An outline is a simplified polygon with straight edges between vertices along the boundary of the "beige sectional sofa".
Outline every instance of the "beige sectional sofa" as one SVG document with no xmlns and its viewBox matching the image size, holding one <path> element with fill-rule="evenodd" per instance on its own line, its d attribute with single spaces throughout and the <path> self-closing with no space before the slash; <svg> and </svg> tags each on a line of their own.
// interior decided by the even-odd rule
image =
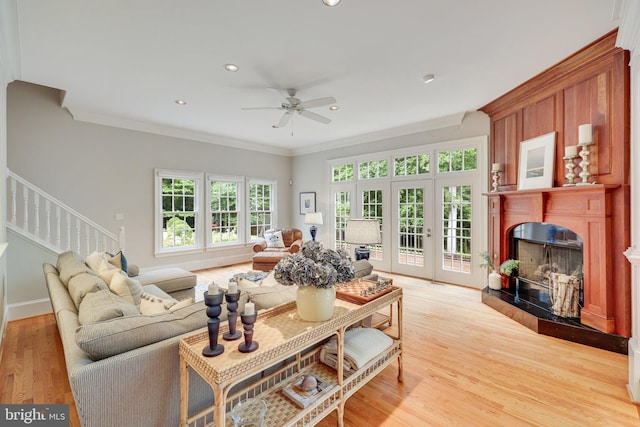
<svg viewBox="0 0 640 427">
<path fill-rule="evenodd" d="M 176 301 L 170 295 L 195 293 L 196 276 L 179 269 L 153 272 L 149 275 L 141 274 L 138 279 L 125 276 L 119 268 L 112 269 L 114 258 L 107 255 L 101 260 L 103 269 L 94 270 L 74 252 L 60 254 L 56 266 L 45 263 L 43 267 L 47 286 L 63 345 L 69 380 L 81 423 L 84 427 L 143 426 L 175 426 L 179 424 L 179 366 L 178 339 L 198 329 L 206 328 L 207 319 L 204 302 Z M 197 375 L 192 372 L 190 376 L 190 413 L 195 413 L 212 404 L 213 396 L 210 387 Z M 238 310 L 243 309 L 248 294 L 242 292 Z M 225 321 L 227 313 L 224 305 L 220 319 Z M 112 265 L 107 268 L 104 264 L 105 259 Z"/>
</svg>

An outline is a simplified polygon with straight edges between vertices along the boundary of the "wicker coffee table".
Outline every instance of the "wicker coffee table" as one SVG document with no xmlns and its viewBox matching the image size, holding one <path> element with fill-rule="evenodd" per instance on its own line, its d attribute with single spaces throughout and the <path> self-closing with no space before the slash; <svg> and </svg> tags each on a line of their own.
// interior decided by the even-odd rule
<svg viewBox="0 0 640 427">
<path fill-rule="evenodd" d="M 266 401 L 268 407 L 264 426 L 297 426 L 314 425 L 334 410 L 338 412 L 338 423 L 342 427 L 345 400 L 354 393 L 393 361 L 398 360 L 398 380 L 402 381 L 402 289 L 394 287 L 392 291 L 364 305 L 359 305 L 337 299 L 333 317 L 325 322 L 305 322 L 297 316 L 295 303 L 286 304 L 260 313 L 254 327 L 254 340 L 260 343 L 258 350 L 250 353 L 241 353 L 238 349 L 239 341 L 225 341 L 220 338 L 218 342 L 226 348 L 220 356 L 208 358 L 202 355 L 203 348 L 209 344 L 206 329 L 179 340 L 181 391 L 181 426 L 213 426 L 234 425 L 227 412 L 237 403 L 250 397 L 258 397 Z M 398 322 L 393 340 L 393 344 L 347 378 L 342 377 L 342 362 L 344 333 L 347 328 L 379 310 L 397 302 L 398 310 Z M 332 386 L 332 391 L 302 410 L 282 394 L 281 389 L 300 375 L 310 372 Z M 209 409 L 189 417 L 188 412 L 189 368 L 199 374 L 213 388 L 215 404 Z M 320 346 L 308 352 L 311 347 L 334 335 L 338 337 L 338 370 L 333 370 L 319 361 Z M 232 387 L 276 365 L 277 369 L 269 370 L 270 374 L 261 376 L 259 380 L 230 395 Z M 220 335 L 229 330 L 226 322 L 221 324 Z"/>
</svg>

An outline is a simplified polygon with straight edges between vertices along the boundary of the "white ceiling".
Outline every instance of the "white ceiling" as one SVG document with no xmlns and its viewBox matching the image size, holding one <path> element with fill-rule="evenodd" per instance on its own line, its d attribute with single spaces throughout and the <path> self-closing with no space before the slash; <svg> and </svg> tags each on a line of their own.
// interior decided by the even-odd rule
<svg viewBox="0 0 640 427">
<path fill-rule="evenodd" d="M 327 7 L 319 0 L 107 0 L 18 0 L 20 79 L 66 91 L 63 103 L 75 119 L 222 144 L 292 154 L 415 132 L 430 122 L 476 110 L 617 27 L 616 0 L 344 0 L 336 7 Z M 244 107 L 278 106 L 285 100 L 267 88 L 296 88 L 301 100 L 334 96 L 340 109 L 332 112 L 326 106 L 310 110 L 333 120 L 326 125 L 296 115 L 291 127 L 272 129 L 283 113 L 278 110 L 240 110 Z M 423 74 L 436 73 L 437 79 L 428 86 L 421 82 Z M 225 63 L 236 63 L 241 69 L 234 74 L 223 69 Z M 188 105 L 178 106 L 175 99 L 185 99 Z"/>
</svg>

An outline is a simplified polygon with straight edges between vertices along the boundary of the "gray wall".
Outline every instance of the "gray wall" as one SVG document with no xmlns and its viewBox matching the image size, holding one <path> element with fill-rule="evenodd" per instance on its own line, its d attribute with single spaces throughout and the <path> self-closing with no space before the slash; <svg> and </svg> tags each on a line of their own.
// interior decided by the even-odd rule
<svg viewBox="0 0 640 427">
<path fill-rule="evenodd" d="M 17 81 L 9 84 L 7 92 L 7 158 L 8 168 L 100 225 L 116 234 L 120 226 L 126 227 L 126 255 L 130 261 L 144 268 L 151 268 L 162 265 L 180 265 L 191 269 L 224 264 L 225 259 L 250 258 L 252 252 L 250 246 L 188 255 L 154 258 L 154 168 L 226 174 L 277 180 L 278 224 L 290 224 L 292 200 L 290 186 L 292 158 L 285 156 L 262 153 L 76 121 L 60 105 L 60 91 L 45 87 Z M 10 268 L 9 304 L 47 297 L 41 283 L 33 284 L 29 274 L 17 271 L 17 266 Z M 115 221 L 114 213 L 124 213 L 124 221 Z M 41 262 L 37 262 L 38 274 L 42 275 Z"/>
</svg>

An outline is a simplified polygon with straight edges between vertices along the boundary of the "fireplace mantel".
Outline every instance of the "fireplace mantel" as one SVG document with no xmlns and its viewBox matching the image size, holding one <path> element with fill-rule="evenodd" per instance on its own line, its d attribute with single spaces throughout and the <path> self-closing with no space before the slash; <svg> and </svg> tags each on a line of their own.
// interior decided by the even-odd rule
<svg viewBox="0 0 640 427">
<path fill-rule="evenodd" d="M 581 323 L 607 333 L 615 333 L 625 336 L 626 321 L 623 315 L 616 319 L 616 299 L 624 295 L 624 287 L 617 285 L 628 279 L 627 264 L 624 260 L 623 248 L 619 248 L 619 236 L 625 235 L 624 225 L 616 222 L 616 215 L 612 214 L 616 206 L 626 198 L 628 201 L 629 187 L 624 185 L 611 185 L 594 184 L 582 186 L 557 187 L 546 189 L 510 191 L 488 193 L 489 207 L 491 253 L 498 264 L 510 257 L 509 248 L 509 235 L 514 226 L 528 222 L 542 222 L 554 224 L 571 229 L 584 240 L 584 306 L 581 311 Z"/>
</svg>

